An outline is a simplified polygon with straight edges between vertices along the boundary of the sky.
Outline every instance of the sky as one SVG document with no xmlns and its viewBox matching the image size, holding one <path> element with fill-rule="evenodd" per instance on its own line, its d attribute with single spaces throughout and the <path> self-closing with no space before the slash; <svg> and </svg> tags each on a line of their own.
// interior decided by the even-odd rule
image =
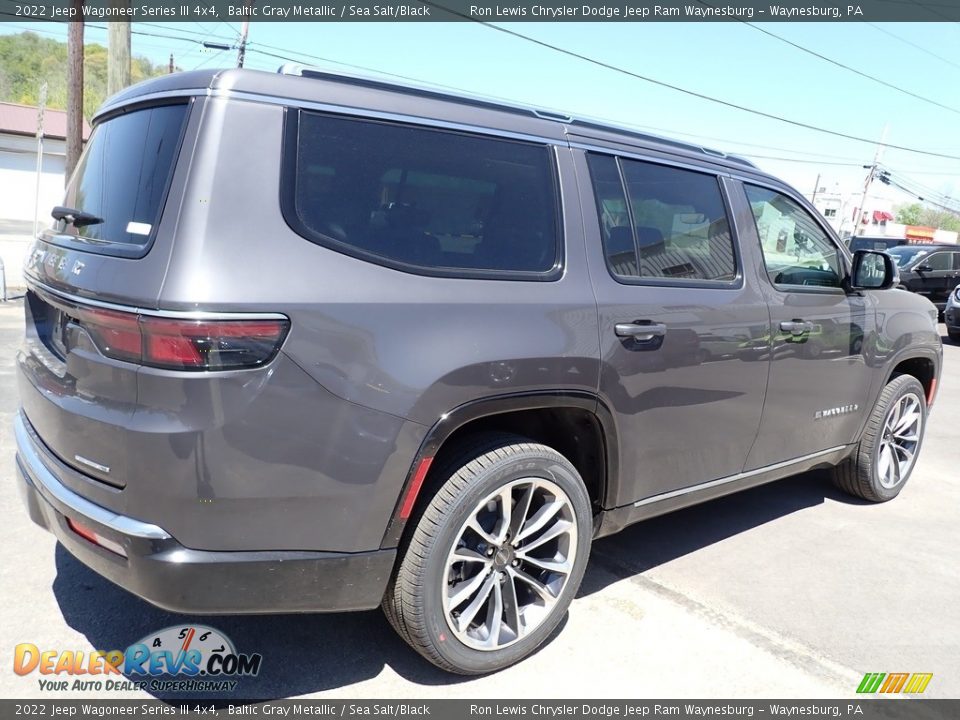
<svg viewBox="0 0 960 720">
<path fill-rule="evenodd" d="M 851 191 L 862 186 L 883 133 L 888 143 L 960 158 L 960 23 L 757 23 L 754 28 L 744 23 L 500 23 L 501 27 L 626 70 L 762 112 L 869 140 L 860 142 L 809 130 L 696 98 L 573 57 L 476 23 L 287 23 L 253 21 L 250 30 L 246 67 L 274 71 L 285 61 L 268 53 L 327 68 L 384 72 L 542 108 L 601 119 L 745 156 L 809 195 L 820 175 L 820 185 Z M 134 33 L 133 52 L 165 65 L 172 51 L 178 68 L 232 67 L 237 53 L 203 49 L 200 41 L 235 43 L 239 22 L 180 23 L 134 23 L 134 32 L 179 36 L 180 40 Z M 960 161 L 889 148 L 882 151 L 881 162 L 916 185 L 960 199 Z M 3 22 L 0 34 L 32 29 L 65 40 L 64 24 Z M 86 41 L 106 44 L 106 30 L 87 26 Z M 833 64 L 842 64 L 933 102 L 917 98 Z M 767 35 L 765 30 L 828 59 L 819 58 Z M 897 201 L 908 202 L 913 198 L 890 190 Z"/>
</svg>

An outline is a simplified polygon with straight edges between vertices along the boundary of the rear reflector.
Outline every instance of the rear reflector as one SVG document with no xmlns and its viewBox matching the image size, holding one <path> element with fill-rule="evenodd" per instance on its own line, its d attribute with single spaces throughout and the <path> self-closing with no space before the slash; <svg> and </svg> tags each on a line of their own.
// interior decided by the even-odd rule
<svg viewBox="0 0 960 720">
<path fill-rule="evenodd" d="M 123 557 L 128 557 L 124 549 L 120 544 L 101 535 L 92 529 L 72 519 L 67 518 L 67 524 L 75 533 L 92 543 Z"/>
<path fill-rule="evenodd" d="M 223 320 L 199 320 L 163 318 L 92 308 L 78 308 L 73 311 L 79 324 L 85 329 L 101 353 L 109 357 L 153 367 L 183 370 L 222 370 L 255 367 L 268 363 L 280 348 L 290 326 L 287 319 Z"/>
<path fill-rule="evenodd" d="M 421 460 L 416 470 L 404 497 L 399 513 L 399 519 L 404 520 L 409 518 L 412 512 L 416 499 L 431 465 L 433 457 L 426 457 Z"/>
</svg>

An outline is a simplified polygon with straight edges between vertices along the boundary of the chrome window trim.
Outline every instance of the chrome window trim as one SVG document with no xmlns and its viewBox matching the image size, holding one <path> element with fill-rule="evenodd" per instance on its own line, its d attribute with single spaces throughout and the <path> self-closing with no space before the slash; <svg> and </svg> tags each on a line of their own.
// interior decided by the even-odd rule
<svg viewBox="0 0 960 720">
<path fill-rule="evenodd" d="M 92 125 L 97 124 L 103 116 L 113 113 L 129 105 L 138 105 L 152 101 L 176 98 L 204 97 L 210 95 L 212 91 L 208 88 L 183 88 L 174 90 L 155 92 L 128 98 L 119 102 L 107 103 L 101 106 L 91 120 Z"/>
</svg>

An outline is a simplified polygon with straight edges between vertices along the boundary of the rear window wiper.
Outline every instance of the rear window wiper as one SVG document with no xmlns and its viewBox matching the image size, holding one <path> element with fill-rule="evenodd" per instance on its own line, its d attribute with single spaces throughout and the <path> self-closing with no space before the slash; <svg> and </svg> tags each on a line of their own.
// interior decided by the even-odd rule
<svg viewBox="0 0 960 720">
<path fill-rule="evenodd" d="M 99 224 L 103 223 L 104 219 L 92 214 L 73 208 L 61 206 L 57 206 L 52 209 L 51 214 L 54 219 L 64 221 L 77 227 Z"/>
</svg>

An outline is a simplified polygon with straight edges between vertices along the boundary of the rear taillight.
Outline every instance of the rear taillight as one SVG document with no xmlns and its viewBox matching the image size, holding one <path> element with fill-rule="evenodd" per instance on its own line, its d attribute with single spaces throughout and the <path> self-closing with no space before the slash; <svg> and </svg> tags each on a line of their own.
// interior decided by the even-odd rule
<svg viewBox="0 0 960 720">
<path fill-rule="evenodd" d="M 256 367 L 269 362 L 280 348 L 289 328 L 289 321 L 284 319 L 200 320 L 163 318 L 92 308 L 78 308 L 73 311 L 78 323 L 85 329 L 101 353 L 108 357 L 153 367 L 183 370 L 223 370 Z"/>
</svg>

